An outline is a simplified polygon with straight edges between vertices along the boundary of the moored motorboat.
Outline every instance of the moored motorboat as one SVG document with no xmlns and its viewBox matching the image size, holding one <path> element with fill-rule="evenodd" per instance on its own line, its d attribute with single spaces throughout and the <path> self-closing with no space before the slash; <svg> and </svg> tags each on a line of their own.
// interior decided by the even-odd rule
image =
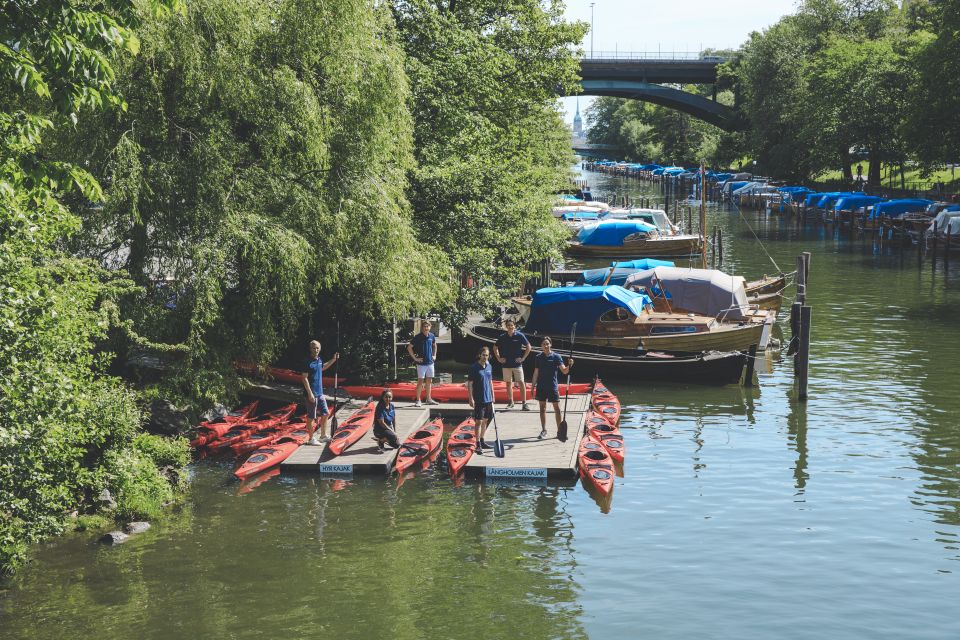
<svg viewBox="0 0 960 640">
<path fill-rule="evenodd" d="M 443 422 L 439 417 L 421 427 L 403 441 L 397 456 L 395 464 L 395 471 L 400 474 L 416 463 L 428 458 L 430 454 L 440 446 L 443 433 Z"/>
<path fill-rule="evenodd" d="M 566 250 L 570 255 L 589 257 L 639 257 L 684 257 L 702 253 L 702 238 L 696 235 L 682 234 L 666 235 L 653 226 L 639 221 L 625 221 L 615 220 L 584 226 L 578 233 L 576 239 L 567 241 Z"/>
<path fill-rule="evenodd" d="M 338 428 L 326 448 L 334 456 L 342 454 L 347 448 L 356 442 L 371 429 L 374 423 L 376 402 L 370 401 L 363 407 L 354 412 L 347 420 L 339 424 Z"/>
<path fill-rule="evenodd" d="M 453 431 L 447 441 L 447 458 L 449 471 L 451 476 L 456 476 L 467 463 L 472 456 L 477 443 L 475 423 L 474 418 L 467 418 Z"/>
<path fill-rule="evenodd" d="M 587 483 L 603 496 L 609 495 L 613 489 L 615 473 L 613 461 L 606 448 L 591 435 L 587 435 L 581 441 L 578 452 L 578 468 L 583 482 Z"/>
</svg>

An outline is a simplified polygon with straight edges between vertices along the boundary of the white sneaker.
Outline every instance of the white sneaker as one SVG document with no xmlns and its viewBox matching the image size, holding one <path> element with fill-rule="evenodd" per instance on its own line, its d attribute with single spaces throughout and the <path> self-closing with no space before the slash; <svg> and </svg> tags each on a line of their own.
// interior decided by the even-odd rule
<svg viewBox="0 0 960 640">
<path fill-rule="evenodd" d="M 422 403 L 418 400 L 417 400 L 414 405 L 414 407 L 418 407 L 416 408 L 422 407 Z"/>
<path fill-rule="evenodd" d="M 308 441 L 308 445 L 318 446 L 322 443 L 316 438 L 318 437 L 314 436 Z"/>
<path fill-rule="evenodd" d="M 506 410 L 512 409 L 516 406 L 515 405 L 514 403 L 508 403 L 505 408 L 508 409 Z"/>
<path fill-rule="evenodd" d="M 319 440 L 320 443 L 325 443 L 330 442 L 331 438 L 327 436 L 322 436 Z"/>
</svg>

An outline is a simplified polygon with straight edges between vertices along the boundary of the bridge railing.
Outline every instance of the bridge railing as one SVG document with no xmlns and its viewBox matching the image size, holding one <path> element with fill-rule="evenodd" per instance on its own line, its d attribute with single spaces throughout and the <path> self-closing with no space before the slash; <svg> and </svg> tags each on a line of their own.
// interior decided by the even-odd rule
<svg viewBox="0 0 960 640">
<path fill-rule="evenodd" d="M 729 57 L 686 51 L 665 51 L 660 50 L 639 52 L 633 51 L 602 51 L 586 52 L 582 59 L 586 61 L 596 62 L 607 61 L 667 61 L 698 61 L 714 63 L 722 63 L 728 61 Z"/>
</svg>

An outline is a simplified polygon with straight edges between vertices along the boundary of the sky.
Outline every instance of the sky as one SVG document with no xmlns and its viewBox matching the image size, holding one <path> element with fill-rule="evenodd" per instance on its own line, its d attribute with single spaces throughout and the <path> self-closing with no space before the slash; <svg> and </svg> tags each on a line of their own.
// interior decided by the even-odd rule
<svg viewBox="0 0 960 640">
<path fill-rule="evenodd" d="M 665 53 L 673 51 L 697 52 L 705 48 L 736 48 L 744 42 L 752 31 L 762 30 L 795 10 L 796 0 L 592 0 L 566 0 L 566 16 L 572 20 L 591 21 L 591 4 L 593 4 L 593 52 L 661 51 Z M 572 123 L 577 98 L 565 98 L 561 100 L 567 113 L 566 120 Z M 583 46 L 588 54 L 591 47 L 591 34 L 587 33 Z M 591 101 L 590 97 L 580 97 L 581 112 Z"/>
</svg>

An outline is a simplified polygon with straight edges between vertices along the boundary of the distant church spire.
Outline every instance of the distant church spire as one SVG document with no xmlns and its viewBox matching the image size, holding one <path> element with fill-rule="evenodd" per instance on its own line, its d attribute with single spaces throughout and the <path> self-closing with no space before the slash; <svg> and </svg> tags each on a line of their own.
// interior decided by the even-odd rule
<svg viewBox="0 0 960 640">
<path fill-rule="evenodd" d="M 582 137 L 583 131 L 582 119 L 580 114 L 579 107 L 579 98 L 577 98 L 576 105 L 576 112 L 573 121 L 573 135 L 576 137 Z"/>
</svg>

